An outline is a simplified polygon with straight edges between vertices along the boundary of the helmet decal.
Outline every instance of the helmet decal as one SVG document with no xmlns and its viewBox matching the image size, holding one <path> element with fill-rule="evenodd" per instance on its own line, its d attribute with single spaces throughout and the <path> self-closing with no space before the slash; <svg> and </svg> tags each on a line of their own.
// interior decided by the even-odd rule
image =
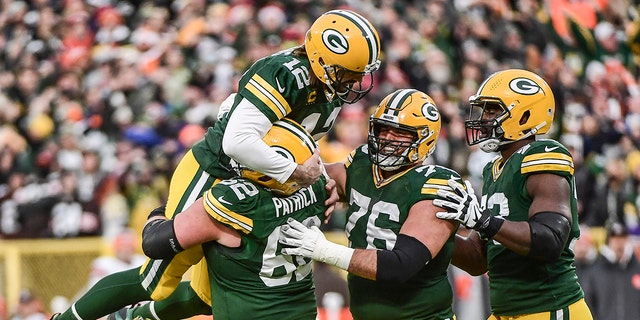
<svg viewBox="0 0 640 320">
<path fill-rule="evenodd" d="M 429 103 L 424 104 L 421 109 L 422 113 L 423 116 L 428 119 L 432 121 L 437 121 L 439 118 L 439 113 L 435 105 L 429 102 Z"/>
<path fill-rule="evenodd" d="M 290 151 L 283 147 L 279 146 L 271 146 L 272 149 L 274 149 L 274 151 L 283 156 L 283 157 L 292 161 L 295 161 L 295 157 L 294 156 Z"/>
<path fill-rule="evenodd" d="M 510 89 L 519 94 L 526 95 L 533 95 L 537 93 L 541 90 L 540 86 L 533 80 L 527 78 L 523 78 L 519 77 L 514 79 L 510 81 L 509 85 Z"/>
<path fill-rule="evenodd" d="M 322 37 L 323 42 L 329 50 L 337 54 L 345 54 L 349 49 L 349 44 L 347 40 L 341 33 L 336 30 L 332 29 L 328 29 L 323 32 Z"/>
<path fill-rule="evenodd" d="M 375 63 L 378 59 L 378 54 L 380 49 L 378 47 L 379 39 L 377 33 L 372 32 L 372 28 L 369 22 L 361 16 L 353 12 L 345 10 L 336 10 L 331 12 L 345 17 L 353 22 L 359 27 L 363 34 L 369 47 L 369 51 L 370 55 L 369 60 L 369 64 Z"/>
</svg>

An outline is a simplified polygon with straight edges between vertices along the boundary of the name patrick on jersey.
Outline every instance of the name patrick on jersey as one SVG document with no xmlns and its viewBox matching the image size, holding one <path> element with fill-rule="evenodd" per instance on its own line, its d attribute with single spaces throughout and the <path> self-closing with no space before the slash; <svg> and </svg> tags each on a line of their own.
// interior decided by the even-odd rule
<svg viewBox="0 0 640 320">
<path fill-rule="evenodd" d="M 290 196 L 286 197 L 274 197 L 273 201 L 275 208 L 276 213 L 276 217 L 281 217 L 295 212 L 310 206 L 318 202 L 317 196 L 313 191 L 311 186 L 309 187 L 301 189 Z"/>
</svg>

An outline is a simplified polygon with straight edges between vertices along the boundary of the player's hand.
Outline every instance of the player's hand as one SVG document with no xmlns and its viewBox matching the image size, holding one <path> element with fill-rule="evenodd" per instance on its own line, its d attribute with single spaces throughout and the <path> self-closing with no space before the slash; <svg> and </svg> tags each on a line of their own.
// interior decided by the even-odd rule
<svg viewBox="0 0 640 320">
<path fill-rule="evenodd" d="M 295 170 L 291 175 L 290 179 L 298 183 L 302 187 L 307 187 L 313 184 L 319 180 L 319 178 L 323 173 L 323 165 L 320 159 L 319 149 L 316 148 L 312 156 L 308 159 L 302 164 L 297 166 Z"/>
<path fill-rule="evenodd" d="M 334 211 L 336 202 L 338 202 L 339 198 L 336 185 L 337 185 L 336 181 L 332 179 L 328 179 L 326 183 L 325 187 L 328 193 L 328 197 L 323 204 L 328 207 L 325 212 L 325 218 L 324 223 L 327 224 L 333 211 Z"/>
<path fill-rule="evenodd" d="M 444 190 L 438 190 L 437 194 L 444 199 L 434 199 L 433 204 L 446 210 L 445 212 L 437 212 L 436 216 L 441 219 L 454 220 L 458 221 L 468 228 L 477 230 L 482 228 L 483 224 L 488 222 L 491 217 L 490 210 L 481 211 L 477 198 L 470 182 L 465 179 L 466 191 L 463 187 L 456 179 L 449 179 L 448 184 L 454 191 Z"/>
<path fill-rule="evenodd" d="M 317 254 L 315 255 L 318 243 L 327 241 L 325 236 L 319 228 L 315 226 L 309 228 L 298 221 L 291 218 L 290 217 L 285 225 L 281 226 L 280 231 L 279 242 L 286 245 L 288 247 L 283 248 L 281 252 L 287 255 L 295 255 L 318 260 Z"/>
<path fill-rule="evenodd" d="M 280 228 L 279 242 L 286 246 L 281 250 L 281 254 L 300 256 L 333 265 L 344 270 L 348 270 L 354 249 L 328 241 L 323 233 L 317 226 L 307 227 L 301 223 L 289 217 L 287 223 Z"/>
</svg>

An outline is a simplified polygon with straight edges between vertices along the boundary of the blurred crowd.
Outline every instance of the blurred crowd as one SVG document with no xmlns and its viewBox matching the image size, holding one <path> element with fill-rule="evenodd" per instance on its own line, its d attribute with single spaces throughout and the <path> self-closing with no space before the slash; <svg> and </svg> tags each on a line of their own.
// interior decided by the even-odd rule
<svg viewBox="0 0 640 320">
<path fill-rule="evenodd" d="M 549 0 L 360 1 L 316 0 L 265 1 L 163 0 L 149 1 L 103 0 L 34 0 L 28 1 L 0 0 L 0 239 L 93 236 L 113 237 L 127 227 L 140 230 L 148 212 L 165 201 L 170 177 L 178 159 L 216 120 L 218 106 L 235 88 L 239 75 L 256 59 L 303 42 L 306 30 L 314 19 L 327 10 L 343 7 L 360 12 L 372 21 L 382 37 L 383 65 L 375 77 L 375 88 L 363 101 L 343 107 L 334 130 L 321 142 L 322 158 L 327 162 L 342 160 L 354 147 L 366 141 L 369 111 L 389 92 L 406 86 L 423 90 L 434 98 L 445 119 L 433 162 L 448 166 L 476 182 L 488 156 L 466 146 L 464 124 L 468 111 L 468 98 L 488 74 L 506 67 L 523 68 L 537 72 L 550 83 L 556 96 L 557 116 L 550 137 L 560 140 L 574 152 L 582 225 L 601 228 L 608 222 L 622 223 L 632 235 L 640 234 L 638 207 L 640 203 L 640 23 L 638 0 L 603 0 L 583 1 Z"/>
</svg>

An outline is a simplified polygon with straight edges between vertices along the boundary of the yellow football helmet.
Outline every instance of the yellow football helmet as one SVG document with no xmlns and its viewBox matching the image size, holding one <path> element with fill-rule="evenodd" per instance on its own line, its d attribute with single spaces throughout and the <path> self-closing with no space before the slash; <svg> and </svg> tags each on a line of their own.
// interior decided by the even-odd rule
<svg viewBox="0 0 640 320">
<path fill-rule="evenodd" d="M 393 171 L 405 166 L 420 164 L 434 151 L 441 126 L 441 116 L 432 98 L 423 92 L 413 89 L 400 89 L 390 94 L 383 99 L 370 118 L 368 140 L 368 151 L 371 161 L 382 169 L 388 171 Z M 378 135 L 384 126 L 404 130 L 414 136 L 412 142 L 406 142 L 382 138 Z"/>
<path fill-rule="evenodd" d="M 290 119 L 284 118 L 272 124 L 271 128 L 263 138 L 263 141 L 277 152 L 286 158 L 300 164 L 304 163 L 307 159 L 311 157 L 317 146 L 314 140 L 306 130 L 302 126 Z M 262 173 L 246 167 L 239 166 L 240 176 L 255 182 L 268 188 L 278 195 L 283 196 L 287 196 L 292 194 L 301 188 L 295 181 L 289 180 L 285 183 L 281 183 L 274 179 Z"/>
<path fill-rule="evenodd" d="M 347 103 L 353 103 L 359 100 L 373 88 L 373 74 L 379 67 L 381 63 L 378 59 L 380 52 L 380 39 L 376 30 L 370 22 L 357 13 L 347 10 L 331 10 L 322 15 L 312 24 L 305 37 L 305 49 L 313 72 L 321 82 L 326 84 L 331 92 L 340 99 Z M 365 81 L 365 77 L 370 78 Z"/>
<path fill-rule="evenodd" d="M 481 84 L 476 94 L 469 98 L 471 109 L 469 120 L 464 122 L 467 129 L 467 141 L 470 146 L 481 143 L 480 148 L 486 152 L 493 152 L 503 145 L 524 139 L 533 135 L 546 133 L 551 128 L 555 112 L 555 101 L 553 93 L 550 87 L 542 77 L 530 71 L 518 69 L 509 69 L 494 73 Z M 497 112 L 497 117 L 486 116 Z"/>
</svg>

